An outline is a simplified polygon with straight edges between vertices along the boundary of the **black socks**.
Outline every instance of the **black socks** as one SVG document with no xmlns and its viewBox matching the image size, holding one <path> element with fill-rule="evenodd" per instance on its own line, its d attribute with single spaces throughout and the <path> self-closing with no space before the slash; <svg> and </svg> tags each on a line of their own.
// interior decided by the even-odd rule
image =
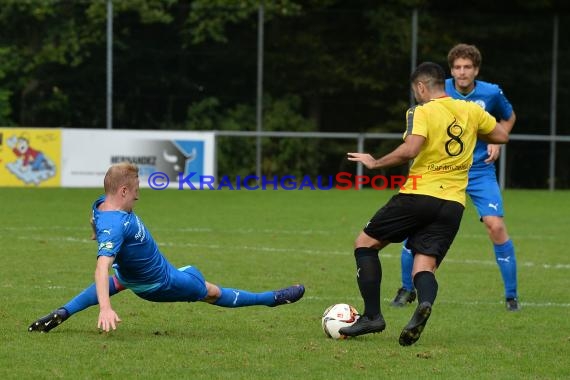
<svg viewBox="0 0 570 380">
<path fill-rule="evenodd" d="M 419 304 L 426 301 L 433 305 L 437 295 L 438 288 L 438 284 L 436 279 L 434 273 L 427 271 L 417 272 L 413 279 L 414 285 L 417 291 L 418 299 Z"/>
<path fill-rule="evenodd" d="M 354 252 L 357 269 L 357 281 L 361 295 L 364 301 L 364 305 L 365 309 L 363 315 L 367 316 L 371 319 L 375 319 L 381 315 L 380 306 L 380 285 L 382 277 L 382 272 L 381 265 L 378 254 L 379 250 L 372 248 L 356 248 Z"/>
</svg>

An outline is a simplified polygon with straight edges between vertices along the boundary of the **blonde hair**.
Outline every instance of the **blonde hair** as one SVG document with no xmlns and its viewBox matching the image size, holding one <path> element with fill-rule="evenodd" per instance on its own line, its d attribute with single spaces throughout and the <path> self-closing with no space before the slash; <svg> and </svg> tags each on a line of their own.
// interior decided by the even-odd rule
<svg viewBox="0 0 570 380">
<path fill-rule="evenodd" d="M 138 173 L 139 169 L 136 165 L 127 162 L 123 162 L 118 164 L 112 165 L 108 170 L 105 176 L 104 181 L 104 189 L 106 194 L 112 194 L 116 193 L 121 186 L 131 187 L 135 181 L 138 181 Z"/>
<path fill-rule="evenodd" d="M 455 60 L 461 58 L 466 59 L 470 59 L 475 67 L 480 67 L 482 62 L 482 57 L 480 52 L 476 46 L 462 43 L 456 45 L 449 51 L 447 59 L 450 68 L 454 68 L 453 67 Z"/>
</svg>

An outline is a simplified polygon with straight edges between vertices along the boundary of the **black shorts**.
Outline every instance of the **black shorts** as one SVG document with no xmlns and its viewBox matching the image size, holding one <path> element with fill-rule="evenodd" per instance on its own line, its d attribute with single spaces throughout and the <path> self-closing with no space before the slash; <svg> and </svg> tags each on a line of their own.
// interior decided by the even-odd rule
<svg viewBox="0 0 570 380">
<path fill-rule="evenodd" d="M 391 198 L 387 204 L 377 211 L 363 230 L 366 234 L 380 241 L 401 242 L 407 238 L 406 247 L 411 250 L 413 254 L 420 253 L 436 257 L 438 266 L 446 254 L 458 231 L 465 207 L 458 202 L 440 199 L 432 196 L 411 194 L 397 194 Z"/>
</svg>

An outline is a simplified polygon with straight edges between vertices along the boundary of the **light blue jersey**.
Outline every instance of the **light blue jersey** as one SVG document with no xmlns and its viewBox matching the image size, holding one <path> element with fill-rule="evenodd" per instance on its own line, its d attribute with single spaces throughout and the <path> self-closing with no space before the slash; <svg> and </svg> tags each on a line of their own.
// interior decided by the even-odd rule
<svg viewBox="0 0 570 380">
<path fill-rule="evenodd" d="M 175 269 L 161 254 L 155 241 L 141 220 L 134 212 L 116 211 L 99 211 L 98 206 L 105 201 L 105 196 L 101 196 L 93 203 L 93 219 L 98 246 L 98 256 L 104 256 L 115 257 L 113 268 L 118 279 L 122 285 L 137 293 L 148 292 L 168 285 L 169 273 Z"/>
<path fill-rule="evenodd" d="M 482 81 L 476 80 L 474 89 L 468 94 L 464 95 L 457 91 L 453 78 L 446 79 L 445 88 L 446 93 L 453 98 L 475 102 L 492 115 L 498 120 L 507 120 L 512 116 L 513 108 L 501 89 L 498 85 Z M 469 173 L 469 179 L 480 174 L 476 172 L 482 170 L 495 173 L 494 163 L 488 164 L 484 162 L 488 157 L 487 148 L 488 144 L 478 139 L 474 152 L 473 164 Z"/>
<path fill-rule="evenodd" d="M 474 150 L 473 163 L 469 173 L 469 180 L 466 192 L 470 197 L 477 209 L 480 217 L 489 216 L 498 216 L 502 217 L 504 213 L 502 199 L 497 181 L 494 162 L 488 163 L 484 163 L 488 157 L 487 148 L 488 144 L 480 140 L 478 140 Z M 513 112 L 512 106 L 498 85 L 482 81 L 476 80 L 474 89 L 467 95 L 460 94 L 455 87 L 454 79 L 450 78 L 446 80 L 445 90 L 447 94 L 454 98 L 475 102 L 496 118 L 498 120 L 506 120 L 510 118 Z"/>
</svg>

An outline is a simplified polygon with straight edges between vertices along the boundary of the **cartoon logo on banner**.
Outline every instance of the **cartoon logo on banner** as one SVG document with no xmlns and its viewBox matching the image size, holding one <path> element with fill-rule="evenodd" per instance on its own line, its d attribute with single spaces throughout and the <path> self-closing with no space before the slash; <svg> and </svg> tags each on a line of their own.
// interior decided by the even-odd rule
<svg viewBox="0 0 570 380">
<path fill-rule="evenodd" d="M 173 169 L 177 172 L 184 172 L 184 174 L 192 172 L 202 175 L 204 170 L 204 166 L 203 159 L 204 161 L 203 147 L 204 143 L 200 141 L 174 140 L 174 145 L 178 148 L 179 154 L 170 156 L 165 150 L 163 154 L 166 161 L 174 164 Z M 182 166 L 179 165 L 178 160 L 181 161 Z"/>
<path fill-rule="evenodd" d="M 55 132 L 52 131 L 46 132 L 35 130 L 16 129 L 12 130 L 4 130 L 2 134 L 4 146 L 8 149 L 3 149 L 3 159 L 1 163 L 7 171 L 16 177 L 17 181 L 7 181 L 6 185 L 27 185 L 31 184 L 38 185 L 51 179 L 56 176 L 57 170 L 56 157 L 53 157 L 47 152 L 53 150 L 54 143 L 59 149 L 59 131 Z"/>
</svg>

